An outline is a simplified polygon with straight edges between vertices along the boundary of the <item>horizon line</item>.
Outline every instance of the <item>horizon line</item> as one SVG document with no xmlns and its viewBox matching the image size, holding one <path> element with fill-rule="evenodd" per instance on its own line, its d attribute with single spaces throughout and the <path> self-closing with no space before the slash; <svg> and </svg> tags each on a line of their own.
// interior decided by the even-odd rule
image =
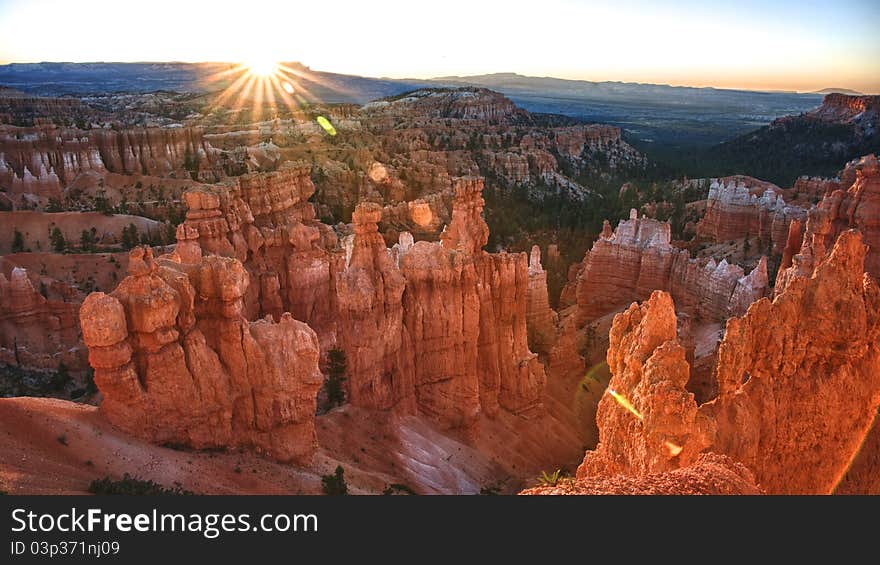
<svg viewBox="0 0 880 565">
<path fill-rule="evenodd" d="M 515 71 L 497 71 L 466 75 L 448 75 L 420 78 L 409 76 L 375 76 L 314 69 L 300 61 L 277 61 L 286 64 L 295 63 L 315 72 L 381 80 L 406 81 L 437 81 L 445 79 L 464 79 L 497 75 L 509 75 L 532 79 L 547 79 L 598 84 L 608 83 L 659 86 L 678 88 L 707 89 L 764 93 L 818 95 L 826 94 L 837 89 L 852 92 L 854 96 L 880 96 L 880 92 L 876 93 L 865 92 L 852 88 L 840 86 L 836 87 L 827 87 L 815 90 L 779 89 L 769 89 L 742 87 L 726 87 L 707 84 L 702 85 L 690 84 L 674 84 L 666 82 L 649 82 L 621 80 L 599 80 L 583 78 L 576 78 L 548 75 L 534 75 L 522 74 Z M 220 64 L 241 65 L 241 61 L 218 60 L 202 61 L 167 60 L 105 61 L 52 61 L 45 60 L 41 61 L 0 61 L 0 67 L 14 65 L 65 64 L 83 65 L 94 64 L 170 64 L 193 65 L 216 65 Z"/>
</svg>

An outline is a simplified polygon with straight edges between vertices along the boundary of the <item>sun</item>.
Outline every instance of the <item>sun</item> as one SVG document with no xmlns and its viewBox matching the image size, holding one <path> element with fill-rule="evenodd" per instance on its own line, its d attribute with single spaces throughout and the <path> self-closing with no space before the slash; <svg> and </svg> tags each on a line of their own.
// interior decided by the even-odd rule
<svg viewBox="0 0 880 565">
<path fill-rule="evenodd" d="M 246 107 L 250 110 L 252 118 L 258 121 L 265 116 L 277 115 L 277 109 L 282 108 L 295 113 L 309 106 L 317 97 L 310 89 L 310 85 L 327 86 L 322 78 L 296 64 L 292 65 L 258 55 L 251 58 L 243 59 L 238 63 L 231 64 L 208 77 L 207 82 L 217 83 L 220 93 L 212 103 L 213 108 L 226 108 L 236 113 Z M 337 133 L 332 124 L 322 116 L 318 123 L 331 137 Z"/>
<path fill-rule="evenodd" d="M 279 64 L 275 61 L 264 59 L 256 59 L 244 63 L 244 65 L 247 69 L 249 74 L 259 77 L 269 77 L 275 75 L 278 71 Z"/>
</svg>

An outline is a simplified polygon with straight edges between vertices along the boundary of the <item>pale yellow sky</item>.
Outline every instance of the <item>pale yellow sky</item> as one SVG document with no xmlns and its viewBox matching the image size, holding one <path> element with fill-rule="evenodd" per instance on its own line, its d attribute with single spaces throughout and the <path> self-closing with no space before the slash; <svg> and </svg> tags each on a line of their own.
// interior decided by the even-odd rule
<svg viewBox="0 0 880 565">
<path fill-rule="evenodd" d="M 0 62 L 60 61 L 191 61 L 298 60 L 317 70 L 373 76 L 421 78 L 501 72 L 603 81 L 612 80 L 703 86 L 811 91 L 833 86 L 880 93 L 880 36 L 871 26 L 880 12 L 872 0 L 758 2 L 754 0 L 734 2 L 617 0 L 613 2 L 558 0 L 488 2 L 449 0 L 438 4 L 393 0 L 342 2 L 271 2 L 263 0 L 196 2 L 157 0 L 148 3 L 111 0 L 0 0 Z"/>
</svg>

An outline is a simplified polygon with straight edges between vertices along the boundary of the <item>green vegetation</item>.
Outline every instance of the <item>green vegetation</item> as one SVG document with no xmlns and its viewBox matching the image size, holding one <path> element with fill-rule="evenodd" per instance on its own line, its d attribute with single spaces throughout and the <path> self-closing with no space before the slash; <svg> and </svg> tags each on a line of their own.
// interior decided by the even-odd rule
<svg viewBox="0 0 880 565">
<path fill-rule="evenodd" d="M 61 202 L 56 198 L 50 198 L 45 209 L 46 212 L 54 213 L 64 211 Z"/>
<path fill-rule="evenodd" d="M 345 373 L 347 372 L 347 360 L 345 352 L 337 347 L 328 351 L 328 376 L 324 384 L 327 399 L 328 409 L 342 404 L 345 399 L 345 394 L 343 384 L 346 379 Z"/>
<path fill-rule="evenodd" d="M 50 234 L 50 240 L 52 247 L 56 252 L 61 253 L 65 251 L 67 247 L 67 243 L 60 229 L 56 225 L 53 229 Z"/>
<path fill-rule="evenodd" d="M 852 126 L 820 122 L 816 120 L 787 119 L 738 136 L 728 141 L 707 147 L 702 145 L 673 149 L 657 144 L 638 145 L 653 159 L 659 161 L 679 175 L 695 177 L 716 177 L 737 174 L 744 174 L 772 182 L 782 187 L 790 187 L 800 175 L 832 177 L 850 160 L 859 156 L 880 151 L 880 137 L 875 135 L 859 137 Z"/>
<path fill-rule="evenodd" d="M 562 469 L 557 469 L 549 474 L 544 470 L 538 478 L 538 484 L 541 486 L 557 486 L 562 483 L 568 481 L 570 482 L 574 480 Z"/>
<path fill-rule="evenodd" d="M 348 495 L 348 488 L 344 476 L 344 470 L 342 466 L 338 465 L 335 470 L 334 474 L 322 475 L 322 489 L 325 495 Z"/>
<path fill-rule="evenodd" d="M 97 231 L 95 227 L 93 227 L 89 230 L 82 230 L 81 234 L 80 243 L 81 250 L 84 252 L 93 252 L 96 250 L 97 240 Z"/>
<path fill-rule="evenodd" d="M 50 396 L 59 396 L 72 380 L 68 369 L 65 364 L 61 362 L 57 370 L 41 369 L 35 369 L 12 365 L 0 365 L 0 397 L 29 396 L 45 397 Z"/>
<path fill-rule="evenodd" d="M 139 244 L 138 230 L 134 223 L 130 223 L 127 227 L 123 228 L 121 238 L 122 247 L 126 249 L 131 249 L 135 247 Z"/>
<path fill-rule="evenodd" d="M 151 480 L 143 480 L 132 477 L 126 472 L 121 480 L 114 480 L 109 477 L 92 480 L 87 491 L 93 494 L 112 495 L 193 495 L 194 493 L 184 489 L 177 483 L 172 489 L 156 483 Z"/>
<path fill-rule="evenodd" d="M 397 494 L 412 495 L 418 495 L 415 491 L 406 485 L 398 483 L 392 483 L 386 487 L 383 491 L 382 495 L 393 495 Z"/>
<path fill-rule="evenodd" d="M 94 200 L 94 204 L 95 210 L 109 216 L 113 214 L 113 209 L 105 195 L 103 191 L 99 191 L 96 195 Z"/>
</svg>

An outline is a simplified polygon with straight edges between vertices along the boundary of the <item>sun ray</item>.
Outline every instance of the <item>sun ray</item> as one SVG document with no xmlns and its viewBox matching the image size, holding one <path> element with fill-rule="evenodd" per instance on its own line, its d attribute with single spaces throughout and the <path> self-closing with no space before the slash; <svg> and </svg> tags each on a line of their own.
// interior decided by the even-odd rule
<svg viewBox="0 0 880 565">
<path fill-rule="evenodd" d="M 306 70 L 279 62 L 264 60 L 255 60 L 218 69 L 208 80 L 224 87 L 209 105 L 208 109 L 210 113 L 222 107 L 236 114 L 250 109 L 249 119 L 256 121 L 278 117 L 280 109 L 285 109 L 292 114 L 298 114 L 320 98 L 309 87 L 321 86 L 342 92 L 345 90 L 327 80 L 319 79 Z M 332 135 L 336 133 L 334 128 L 327 118 L 324 118 L 323 129 Z"/>
<path fill-rule="evenodd" d="M 253 113 L 254 121 L 258 122 L 261 121 L 263 114 L 263 107 L 264 91 L 265 77 L 255 75 L 254 78 L 255 85 L 253 101 Z"/>
</svg>

